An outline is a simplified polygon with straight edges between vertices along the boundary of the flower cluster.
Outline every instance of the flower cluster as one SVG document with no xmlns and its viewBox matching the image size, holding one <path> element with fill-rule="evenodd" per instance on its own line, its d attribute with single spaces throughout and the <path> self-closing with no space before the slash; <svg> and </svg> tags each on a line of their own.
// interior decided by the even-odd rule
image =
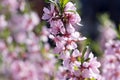
<svg viewBox="0 0 120 80">
<path fill-rule="evenodd" d="M 96 57 L 94 57 L 92 53 L 85 52 L 87 51 L 79 52 L 77 44 L 77 42 L 87 39 L 85 37 L 81 37 L 80 33 L 78 31 L 77 32 L 75 27 L 79 25 L 80 25 L 81 18 L 80 17 L 76 10 L 75 4 L 71 3 L 73 2 L 68 2 L 63 6 L 56 5 L 54 5 L 59 3 L 55 2 L 53 3 L 55 4 L 51 3 L 50 5 L 50 9 L 46 8 L 43 9 L 44 13 L 42 18 L 43 20 L 47 20 L 50 25 L 50 30 L 49 28 L 50 33 L 49 37 L 55 42 L 56 46 L 54 49 L 54 53 L 58 53 L 59 55 L 59 59 L 62 59 L 62 66 L 61 66 L 59 71 L 57 77 L 58 80 L 68 80 L 66 79 L 73 80 L 78 80 L 91 79 L 95 79 L 100 80 L 100 73 L 98 69 L 100 67 L 100 63 L 97 61 Z M 62 3 L 64 4 L 64 0 Z"/>
<path fill-rule="evenodd" d="M 0 2 L 2 3 L 0 3 L 2 8 L 3 8 L 2 12 L 6 12 L 15 13 L 19 11 L 17 10 L 24 11 L 25 7 L 25 0 L 11 0 L 13 1 L 9 0 L 1 0 Z"/>
<path fill-rule="evenodd" d="M 41 28 L 39 32 L 36 31 L 37 26 L 40 24 L 40 20 L 38 15 L 36 12 L 32 11 L 26 11 L 29 10 L 28 8 L 25 0 L 0 0 L 0 56 L 2 60 L 2 65 L 1 63 L 2 69 L 2 73 L 11 80 L 50 80 L 50 79 L 55 76 L 53 74 L 55 70 L 55 66 L 56 60 L 53 54 L 50 54 L 53 52 L 50 50 L 50 46 L 48 42 L 48 29 L 45 27 Z M 25 10 L 26 9 L 28 10 Z"/>
<path fill-rule="evenodd" d="M 104 57 L 102 63 L 103 67 L 102 65 L 102 74 L 104 78 L 104 80 L 119 80 L 120 78 L 120 41 L 118 40 L 114 41 L 116 40 L 110 40 L 110 41 L 106 43 L 106 47 Z"/>
<path fill-rule="evenodd" d="M 61 15 L 59 12 L 59 10 L 56 10 L 54 4 L 51 4 L 51 8 L 50 10 L 46 8 L 42 9 L 44 10 L 44 13 L 42 19 L 47 20 L 48 20 L 48 21 L 50 24 L 50 34 L 51 32 L 50 38 L 53 39 L 56 44 L 55 51 L 54 49 L 55 53 L 57 50 L 57 53 L 61 53 L 67 50 L 73 50 L 77 48 L 77 46 L 76 42 L 86 39 L 85 37 L 81 37 L 79 32 L 77 31 L 75 31 L 75 27 L 74 26 L 78 24 L 79 24 L 80 20 L 81 20 L 80 17 L 76 11 L 75 5 L 71 2 L 68 2 L 65 7 L 64 11 Z"/>
</svg>

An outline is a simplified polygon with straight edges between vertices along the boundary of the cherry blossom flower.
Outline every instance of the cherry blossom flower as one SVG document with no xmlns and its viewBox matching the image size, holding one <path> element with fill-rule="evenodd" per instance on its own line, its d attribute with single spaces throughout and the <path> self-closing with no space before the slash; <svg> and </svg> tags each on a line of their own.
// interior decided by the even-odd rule
<svg viewBox="0 0 120 80">
<path fill-rule="evenodd" d="M 53 16 L 54 17 L 56 13 L 55 11 L 55 7 L 54 4 L 51 4 L 50 7 L 50 9 L 46 8 L 46 7 L 43 9 L 44 13 L 42 17 L 43 20 L 51 20 Z"/>
<path fill-rule="evenodd" d="M 68 2 L 65 7 L 64 12 L 65 10 L 65 16 L 68 20 L 69 24 L 75 25 L 76 24 L 80 24 L 78 23 L 82 20 L 81 19 L 79 15 L 76 11 L 76 7 L 75 6 L 72 2 Z"/>
<path fill-rule="evenodd" d="M 50 25 L 51 23 L 50 27 L 51 25 L 51 31 L 50 32 L 54 35 L 60 34 L 64 34 L 65 32 L 65 27 L 64 29 L 63 24 L 61 20 L 57 20 L 55 21 L 51 21 Z"/>
</svg>

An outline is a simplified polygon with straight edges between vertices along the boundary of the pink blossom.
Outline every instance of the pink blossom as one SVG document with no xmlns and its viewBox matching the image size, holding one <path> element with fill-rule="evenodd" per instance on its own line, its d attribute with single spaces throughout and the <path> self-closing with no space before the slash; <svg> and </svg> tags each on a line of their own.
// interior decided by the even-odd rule
<svg viewBox="0 0 120 80">
<path fill-rule="evenodd" d="M 18 8 L 18 4 L 17 0 L 2 0 L 2 6 L 3 6 L 8 8 L 10 12 L 16 12 Z"/>
<path fill-rule="evenodd" d="M 61 20 L 57 20 L 55 21 L 51 21 L 50 25 L 51 23 L 50 27 L 51 25 L 51 33 L 54 35 L 60 34 L 64 34 L 65 33 L 65 29 L 63 24 Z"/>
<path fill-rule="evenodd" d="M 18 0 L 18 4 L 20 4 L 18 6 L 21 11 L 24 11 L 25 9 L 25 4 L 26 6 L 25 0 Z"/>
<path fill-rule="evenodd" d="M 20 44 L 25 43 L 26 38 L 27 40 L 27 36 L 26 32 L 22 31 L 18 32 L 13 34 L 14 38 L 17 43 L 22 43 Z"/>
<path fill-rule="evenodd" d="M 81 19 L 78 13 L 70 12 L 65 12 L 65 16 L 67 17 L 69 23 L 73 25 L 77 24 L 80 25 L 82 24 L 78 23 L 82 20 Z"/>
<path fill-rule="evenodd" d="M 12 15 L 12 17 L 9 22 L 9 26 L 12 31 L 16 31 L 20 30 L 27 31 L 32 31 L 35 27 L 36 26 L 39 24 L 39 19 L 38 15 L 34 12 L 31 12 L 29 16 L 29 14 L 19 15 L 21 14 L 16 14 Z M 17 21 L 16 19 L 17 17 Z M 21 21 L 21 25 L 20 23 Z"/>
<path fill-rule="evenodd" d="M 65 10 L 65 17 L 67 17 L 69 23 L 73 25 L 78 24 L 80 24 L 78 23 L 82 20 L 81 19 L 79 15 L 76 11 L 76 7 L 75 6 L 72 2 L 68 2 L 65 7 L 64 12 Z"/>
<path fill-rule="evenodd" d="M 68 24 L 66 30 L 68 33 L 74 33 L 75 32 L 75 28 L 70 24 Z"/>
<path fill-rule="evenodd" d="M 5 15 L 0 15 L 0 31 L 5 29 L 7 26 L 7 21 L 5 19 Z"/>
<path fill-rule="evenodd" d="M 102 74 L 105 80 L 108 79 L 115 80 L 119 80 L 120 76 L 120 69 L 119 71 L 120 67 L 119 61 L 120 59 L 120 41 L 118 40 L 111 40 L 106 43 L 106 48 L 104 53 L 105 53 L 103 58 L 102 59 L 102 65 L 103 63 L 102 68 Z"/>
<path fill-rule="evenodd" d="M 55 16 L 55 6 L 52 4 L 50 4 L 50 9 L 46 8 L 46 7 L 43 9 L 44 13 L 42 17 L 43 20 L 48 20 L 53 19 L 51 18 Z"/>
<path fill-rule="evenodd" d="M 11 19 L 10 19 L 8 24 L 10 29 L 12 32 L 21 30 L 25 31 L 24 27 L 25 27 L 27 21 L 26 20 L 24 16 L 19 14 L 15 14 L 11 16 Z M 17 19 L 17 20 L 16 21 L 16 19 Z"/>
<path fill-rule="evenodd" d="M 39 43 L 39 39 L 34 33 L 30 33 L 27 39 L 26 40 L 25 44 L 26 44 L 28 52 L 31 53 L 39 53 L 40 49 L 40 47 L 38 43 Z"/>
<path fill-rule="evenodd" d="M 72 2 L 68 2 L 65 7 L 64 11 L 68 11 L 73 10 L 71 11 L 76 11 L 75 3 L 74 5 Z"/>
<path fill-rule="evenodd" d="M 117 36 L 117 34 L 115 30 L 115 26 L 113 25 L 109 22 L 104 24 L 106 24 L 106 26 L 105 26 L 100 29 L 101 33 L 100 38 L 100 45 L 103 51 L 105 48 L 106 41 L 107 42 L 109 42 L 107 41 L 112 40 L 116 38 Z M 112 26 L 114 27 L 111 27 Z M 110 33 L 111 33 L 111 34 L 110 35 Z"/>
<path fill-rule="evenodd" d="M 24 16 L 27 22 L 26 23 L 24 27 L 25 27 L 25 30 L 30 31 L 32 31 L 35 27 L 36 26 L 38 25 L 40 20 L 39 21 L 39 16 L 34 12 L 29 13 L 31 14 L 25 14 Z"/>
<path fill-rule="evenodd" d="M 46 42 L 48 41 L 49 33 L 49 29 L 47 28 L 45 27 L 47 26 L 43 26 L 42 30 L 40 34 L 41 34 L 40 39 L 41 41 Z"/>
<path fill-rule="evenodd" d="M 93 78 L 91 77 L 97 78 L 98 77 L 100 72 L 99 72 L 98 68 L 100 67 L 100 63 L 96 60 L 96 56 L 95 58 L 92 53 L 90 53 L 88 58 L 89 58 L 91 59 L 87 62 L 85 62 L 84 61 L 83 66 L 87 68 L 87 67 L 89 68 L 84 70 L 86 71 L 83 70 L 83 76 L 86 78 Z M 86 75 L 84 74 L 87 73 Z"/>
<path fill-rule="evenodd" d="M 14 80 L 24 80 L 22 79 L 29 80 L 38 80 L 37 70 L 36 70 L 35 66 L 30 63 L 27 61 L 26 62 L 20 61 L 16 61 L 11 64 L 11 69 L 12 75 Z M 16 74 L 17 74 L 17 75 L 16 76 Z"/>
<path fill-rule="evenodd" d="M 58 80 L 68 80 L 66 79 L 73 80 L 79 80 L 79 79 L 83 80 L 88 78 L 89 79 L 93 78 L 95 79 L 99 79 L 100 75 L 99 73 L 100 73 L 98 69 L 100 67 L 100 63 L 97 61 L 96 57 L 94 57 L 92 53 L 88 54 L 88 56 L 83 55 L 84 53 L 79 52 L 77 44 L 77 42 L 87 39 L 85 37 L 81 37 L 80 33 L 75 30 L 74 26 L 80 22 L 81 20 L 81 19 L 77 12 L 76 13 L 76 8 L 74 4 L 72 2 L 68 2 L 65 6 L 65 7 L 62 13 L 58 10 L 56 10 L 60 8 L 54 8 L 52 11 L 52 16 L 50 13 L 51 10 L 49 10 L 46 8 L 44 8 L 44 12 L 43 17 L 44 20 L 49 20 L 48 22 L 50 25 L 50 33 L 51 33 L 49 37 L 55 42 L 56 47 L 54 49 L 55 53 L 59 53 L 59 59 L 62 59 L 62 67 L 60 67 L 60 72 L 58 74 Z M 57 11 L 58 13 L 59 14 L 55 14 L 54 11 Z M 88 75 L 85 75 L 86 74 Z"/>
<path fill-rule="evenodd" d="M 4 41 L 2 40 L 0 40 L 0 53 L 1 53 L 7 49 L 7 47 Z"/>
</svg>

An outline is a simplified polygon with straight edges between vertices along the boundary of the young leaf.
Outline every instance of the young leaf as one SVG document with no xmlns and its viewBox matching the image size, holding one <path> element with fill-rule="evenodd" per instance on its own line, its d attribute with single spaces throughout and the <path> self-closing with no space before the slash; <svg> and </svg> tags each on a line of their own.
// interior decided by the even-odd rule
<svg viewBox="0 0 120 80">
<path fill-rule="evenodd" d="M 60 5 L 63 9 L 65 6 L 69 1 L 70 0 L 68 0 L 60 0 Z"/>
<path fill-rule="evenodd" d="M 45 0 L 46 3 L 55 3 L 55 1 L 53 0 Z"/>
<path fill-rule="evenodd" d="M 88 48 L 88 46 L 86 46 L 82 52 L 81 63 L 85 62 L 84 61 L 84 56 Z"/>
<path fill-rule="evenodd" d="M 97 80 L 95 78 L 91 78 L 90 80 Z"/>
<path fill-rule="evenodd" d="M 45 0 L 46 3 L 50 2 L 48 1 L 50 0 Z"/>
<path fill-rule="evenodd" d="M 45 0 L 45 2 L 50 3 L 48 2 L 53 2 L 53 0 Z"/>
</svg>

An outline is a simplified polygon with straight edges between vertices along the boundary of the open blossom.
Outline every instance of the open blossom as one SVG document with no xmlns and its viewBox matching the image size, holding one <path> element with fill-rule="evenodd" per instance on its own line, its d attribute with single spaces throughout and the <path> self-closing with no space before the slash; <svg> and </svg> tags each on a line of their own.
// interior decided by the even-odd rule
<svg viewBox="0 0 120 80">
<path fill-rule="evenodd" d="M 100 62 L 97 62 L 96 57 L 94 57 L 92 53 L 90 53 L 88 58 L 89 58 L 91 59 L 87 62 L 84 62 L 83 65 L 84 68 L 88 68 L 82 71 L 84 72 L 82 73 L 83 77 L 88 78 L 96 78 L 97 79 L 100 75 L 99 76 L 100 71 L 98 69 L 100 66 Z"/>
<path fill-rule="evenodd" d="M 59 13 L 53 16 L 52 17 L 52 19 L 51 17 L 49 24 L 50 22 L 50 32 L 53 36 L 52 40 L 53 38 L 54 42 L 55 40 L 56 46 L 54 51 L 56 52 L 57 50 L 57 53 L 61 52 L 67 49 L 67 50 L 71 50 L 77 48 L 77 46 L 76 42 L 79 41 L 84 40 L 85 38 L 80 36 L 80 34 L 76 31 L 75 30 L 74 25 L 79 23 L 80 22 L 80 18 L 77 12 L 76 13 L 76 8 L 74 4 L 72 2 L 68 2 L 65 7 L 64 10 L 63 14 L 62 15 L 63 17 L 60 16 Z M 43 9 L 44 12 L 43 17 L 45 17 L 45 15 L 46 15 L 48 11 L 45 12 L 45 10 L 49 10 L 46 8 Z M 52 6 L 52 11 L 50 12 L 54 12 L 57 8 L 53 8 Z M 75 12 L 73 12 L 69 10 L 73 10 Z M 53 4 L 50 5 L 54 6 Z M 58 9 L 57 11 L 59 11 Z M 51 14 L 53 15 L 53 13 Z M 45 18 L 44 20 L 46 20 Z M 79 21 L 76 21 L 77 20 Z"/>
<path fill-rule="evenodd" d="M 54 4 L 51 4 L 50 7 L 50 9 L 46 8 L 46 7 L 43 9 L 44 13 L 42 17 L 43 20 L 50 20 L 55 16 L 56 12 L 55 13 L 55 8 Z"/>
<path fill-rule="evenodd" d="M 54 20 L 56 21 L 51 21 L 50 25 L 51 23 L 50 27 L 51 25 L 51 31 L 50 32 L 54 35 L 60 34 L 64 34 L 65 33 L 65 29 L 62 21 L 60 20 Z"/>
<path fill-rule="evenodd" d="M 54 39 L 52 40 L 54 40 L 56 44 L 55 51 L 58 51 L 58 53 L 63 51 L 66 50 L 72 50 L 77 48 L 77 46 L 76 42 L 81 41 L 87 39 L 85 37 L 81 37 L 79 33 L 77 32 L 76 32 L 72 33 L 73 34 L 66 33 L 62 36 L 58 36 L 54 37 Z"/>
<path fill-rule="evenodd" d="M 68 2 L 66 5 L 64 10 L 65 16 L 68 20 L 69 24 L 75 25 L 76 24 L 80 24 L 78 23 L 82 20 L 81 19 L 79 15 L 76 11 L 76 7 L 75 6 L 72 2 Z"/>
<path fill-rule="evenodd" d="M 76 11 L 77 10 L 75 6 L 72 2 L 68 2 L 65 7 L 64 11 L 71 11 L 69 10 Z"/>
</svg>

